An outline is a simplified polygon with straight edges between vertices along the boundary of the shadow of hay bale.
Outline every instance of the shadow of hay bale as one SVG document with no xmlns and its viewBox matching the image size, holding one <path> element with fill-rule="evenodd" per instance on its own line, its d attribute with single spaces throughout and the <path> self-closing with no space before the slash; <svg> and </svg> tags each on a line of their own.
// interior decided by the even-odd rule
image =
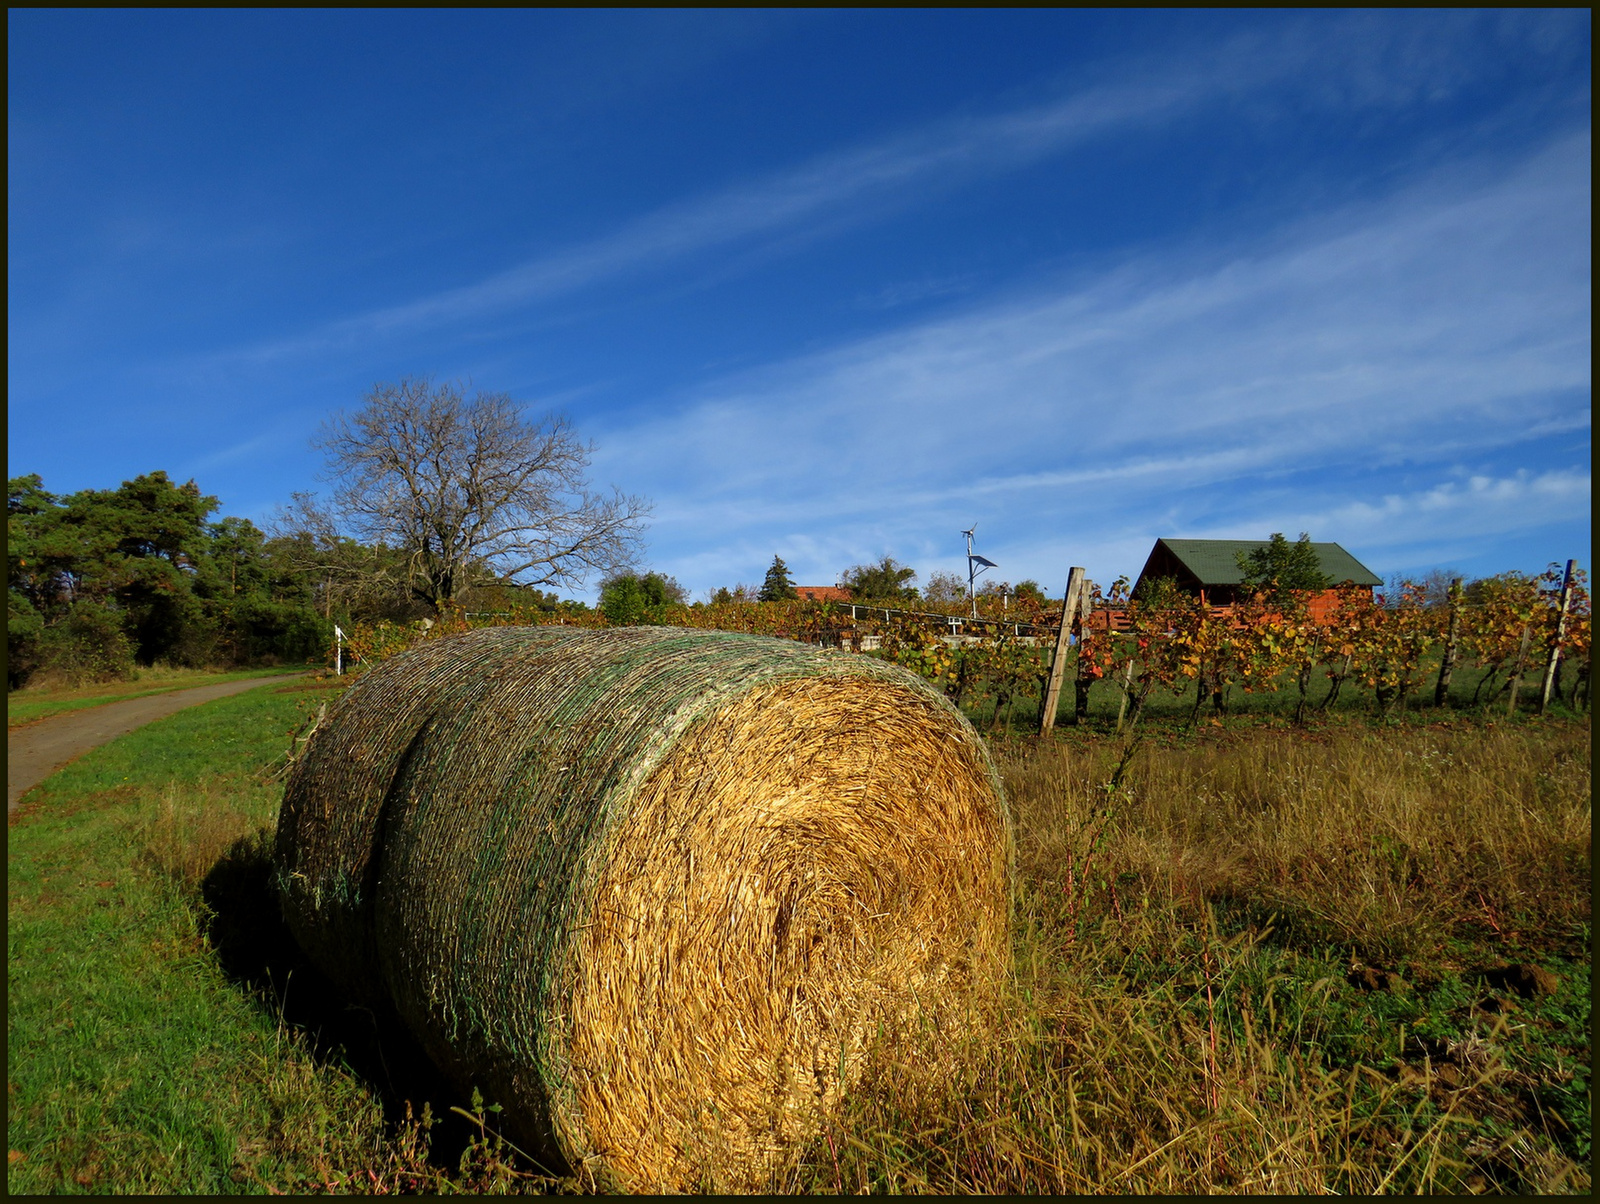
<svg viewBox="0 0 1600 1204">
<path fill-rule="evenodd" d="M 429 1163 L 453 1172 L 478 1129 L 450 1108 L 468 1106 L 470 1100 L 436 1067 L 390 1006 L 369 1007 L 354 1003 L 305 955 L 282 918 L 268 838 L 264 834 L 239 838 L 216 861 L 199 886 L 207 910 L 203 934 L 227 980 L 257 998 L 275 1022 L 298 1037 L 300 1045 L 315 1062 L 348 1070 L 364 1082 L 378 1099 L 390 1130 L 420 1115 L 427 1104 L 436 1120 L 428 1134 Z"/>
<path fill-rule="evenodd" d="M 434 642 L 376 668 L 340 700 L 288 780 L 276 842 L 277 882 L 289 928 L 320 968 L 356 999 L 392 1005 L 429 1055 L 457 1084 L 481 1086 L 521 1145 L 546 1163 L 607 1185 L 660 1190 L 705 1183 L 708 1166 L 721 1188 L 762 1188 L 824 1120 L 856 1076 L 869 1035 L 964 1016 L 968 994 L 985 989 L 1007 964 L 1012 833 L 996 772 L 972 726 L 928 683 L 893 665 L 759 637 L 668 628 L 588 630 L 490 629 Z"/>
</svg>

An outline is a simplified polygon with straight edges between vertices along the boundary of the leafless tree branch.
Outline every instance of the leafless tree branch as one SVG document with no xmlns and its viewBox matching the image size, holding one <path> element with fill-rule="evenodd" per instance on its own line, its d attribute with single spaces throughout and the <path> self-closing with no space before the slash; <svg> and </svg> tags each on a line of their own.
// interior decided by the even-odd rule
<svg viewBox="0 0 1600 1204">
<path fill-rule="evenodd" d="M 359 411 L 330 418 L 313 444 L 325 452 L 337 512 L 361 538 L 405 551 L 412 592 L 442 610 L 473 586 L 494 582 L 534 586 L 579 584 L 594 572 L 607 573 L 633 563 L 650 503 L 614 490 L 609 495 L 591 492 L 586 475 L 593 447 L 580 441 L 567 418 L 556 414 L 531 424 L 509 395 L 480 393 L 468 401 L 457 387 L 411 377 L 397 383 L 376 385 Z"/>
</svg>

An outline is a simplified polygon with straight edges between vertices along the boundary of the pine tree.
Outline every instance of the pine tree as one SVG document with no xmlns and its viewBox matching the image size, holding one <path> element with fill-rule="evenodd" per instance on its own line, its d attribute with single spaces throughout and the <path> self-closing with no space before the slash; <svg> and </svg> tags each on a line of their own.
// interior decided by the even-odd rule
<svg viewBox="0 0 1600 1204">
<path fill-rule="evenodd" d="M 759 601 L 768 602 L 797 598 L 797 593 L 788 573 L 787 567 L 780 557 L 775 555 L 773 561 L 766 574 L 763 585 L 758 595 Z"/>
</svg>

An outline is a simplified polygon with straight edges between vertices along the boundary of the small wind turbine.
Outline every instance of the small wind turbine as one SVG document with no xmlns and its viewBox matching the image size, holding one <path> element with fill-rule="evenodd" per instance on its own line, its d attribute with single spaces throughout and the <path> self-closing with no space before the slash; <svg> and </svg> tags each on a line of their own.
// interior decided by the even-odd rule
<svg viewBox="0 0 1600 1204">
<path fill-rule="evenodd" d="M 977 617 L 975 590 L 975 578 L 988 568 L 997 567 L 996 563 L 972 551 L 975 525 L 968 529 L 963 532 L 966 539 L 968 565 L 969 563 L 969 599 L 973 618 Z"/>
</svg>

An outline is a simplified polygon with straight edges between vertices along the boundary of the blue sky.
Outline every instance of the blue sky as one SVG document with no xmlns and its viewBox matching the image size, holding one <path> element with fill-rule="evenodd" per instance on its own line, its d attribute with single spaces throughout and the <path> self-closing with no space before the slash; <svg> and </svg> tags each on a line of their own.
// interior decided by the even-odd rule
<svg viewBox="0 0 1600 1204">
<path fill-rule="evenodd" d="M 1010 581 L 1033 577 L 1057 592 L 1071 563 L 1103 582 L 1138 570 L 1156 536 L 1262 538 L 1274 530 L 1341 542 L 1379 574 L 1532 570 L 1590 548 L 1590 18 L 1587 12 L 1134 13 L 1032 12 L 12 12 L 9 18 L 9 474 L 36 472 L 62 493 L 162 469 L 221 497 L 223 512 L 263 521 L 295 490 L 324 488 L 309 437 L 375 383 L 421 373 L 515 396 L 533 417 L 560 410 L 596 445 L 593 480 L 653 499 L 646 560 L 696 593 L 760 578 L 775 552 L 804 583 L 831 583 L 847 566 L 891 554 L 921 572 L 964 571 L 963 527 Z"/>
</svg>

